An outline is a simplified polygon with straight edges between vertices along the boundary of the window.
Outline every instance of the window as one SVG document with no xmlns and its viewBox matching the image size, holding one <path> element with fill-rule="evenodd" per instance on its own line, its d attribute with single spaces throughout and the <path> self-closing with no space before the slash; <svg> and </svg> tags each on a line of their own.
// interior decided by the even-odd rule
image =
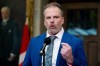
<svg viewBox="0 0 100 66">
<path fill-rule="evenodd" d="M 68 9 L 67 12 L 67 28 L 68 30 L 67 31 L 72 34 L 77 35 L 97 35 L 97 9 Z"/>
</svg>

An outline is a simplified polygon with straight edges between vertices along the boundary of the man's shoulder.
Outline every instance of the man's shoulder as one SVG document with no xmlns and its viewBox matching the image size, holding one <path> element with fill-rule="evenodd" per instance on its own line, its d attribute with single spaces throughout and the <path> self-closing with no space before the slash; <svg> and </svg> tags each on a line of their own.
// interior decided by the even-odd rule
<svg viewBox="0 0 100 66">
<path fill-rule="evenodd" d="M 82 39 L 80 37 L 70 34 L 67 32 L 64 33 L 69 37 L 74 40 L 78 40 L 82 41 Z"/>
<path fill-rule="evenodd" d="M 42 39 L 46 37 L 46 33 L 42 33 L 44 34 L 41 34 L 37 36 L 31 38 L 31 40 L 38 40 Z"/>
</svg>

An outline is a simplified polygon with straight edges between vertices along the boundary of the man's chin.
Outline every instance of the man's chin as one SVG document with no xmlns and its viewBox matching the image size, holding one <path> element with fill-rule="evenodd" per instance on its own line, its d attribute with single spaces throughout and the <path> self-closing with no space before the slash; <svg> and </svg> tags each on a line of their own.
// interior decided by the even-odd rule
<svg viewBox="0 0 100 66">
<path fill-rule="evenodd" d="M 55 35 L 59 32 L 56 30 L 52 30 L 49 32 L 53 35 Z"/>
</svg>

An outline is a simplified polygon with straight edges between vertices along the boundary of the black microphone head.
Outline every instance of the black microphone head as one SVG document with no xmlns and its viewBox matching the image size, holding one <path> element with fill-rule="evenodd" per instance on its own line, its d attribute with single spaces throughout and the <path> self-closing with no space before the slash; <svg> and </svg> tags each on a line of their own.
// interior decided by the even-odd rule
<svg viewBox="0 0 100 66">
<path fill-rule="evenodd" d="M 44 42 L 47 46 L 48 45 L 52 42 L 51 41 L 50 37 L 46 37 L 48 38 L 45 38 Z"/>
</svg>

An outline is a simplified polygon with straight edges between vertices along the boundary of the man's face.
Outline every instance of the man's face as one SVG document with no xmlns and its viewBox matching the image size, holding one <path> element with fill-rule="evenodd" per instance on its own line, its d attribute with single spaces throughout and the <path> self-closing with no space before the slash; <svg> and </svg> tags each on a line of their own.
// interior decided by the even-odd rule
<svg viewBox="0 0 100 66">
<path fill-rule="evenodd" d="M 61 10 L 59 8 L 55 7 L 48 7 L 50 8 L 46 8 L 44 11 L 44 24 L 48 31 L 50 35 L 54 35 L 58 33 L 61 29 L 62 27 L 63 22 L 64 24 L 64 17 L 62 17 Z"/>
<path fill-rule="evenodd" d="M 1 12 L 3 20 L 4 19 L 8 19 L 9 17 L 9 11 L 6 10 Z"/>
</svg>

